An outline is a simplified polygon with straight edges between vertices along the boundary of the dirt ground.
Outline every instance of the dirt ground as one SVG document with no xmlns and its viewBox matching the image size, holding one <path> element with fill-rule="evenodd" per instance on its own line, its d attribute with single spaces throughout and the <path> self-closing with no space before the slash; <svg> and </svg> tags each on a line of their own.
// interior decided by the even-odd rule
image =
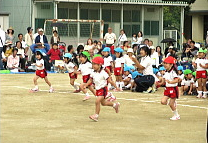
<svg viewBox="0 0 208 143">
<path fill-rule="evenodd" d="M 101 111 L 98 122 L 94 122 L 89 119 L 89 115 L 94 113 L 95 106 L 94 103 L 95 99 L 94 95 L 90 100 L 84 102 L 82 100 L 84 96 L 81 92 L 77 94 L 72 93 L 74 89 L 69 84 L 68 74 L 49 74 L 48 77 L 55 89 L 55 93 L 48 93 L 49 88 L 43 80 L 39 79 L 39 85 L 40 91 L 36 93 L 29 93 L 29 89 L 34 87 L 32 80 L 34 74 L 11 74 L 7 75 L 0 75 L 0 111 L 0 142 L 3 143 L 206 143 L 206 128 L 208 103 L 208 99 L 197 99 L 193 96 L 182 96 L 178 101 L 178 110 L 182 120 L 174 121 L 170 121 L 169 118 L 173 116 L 169 106 L 160 105 L 160 101 L 163 95 L 163 88 L 160 88 L 157 92 L 153 94 L 133 93 L 129 91 L 119 92 L 113 92 L 117 99 L 121 104 L 120 112 L 116 114 L 114 109 L 110 107 L 101 107 Z M 81 81 L 79 76 L 78 81 Z"/>
</svg>

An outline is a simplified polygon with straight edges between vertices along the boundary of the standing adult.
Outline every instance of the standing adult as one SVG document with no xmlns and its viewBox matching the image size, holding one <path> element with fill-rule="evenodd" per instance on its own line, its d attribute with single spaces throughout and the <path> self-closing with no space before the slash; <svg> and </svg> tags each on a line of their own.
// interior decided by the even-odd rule
<svg viewBox="0 0 208 143">
<path fill-rule="evenodd" d="M 190 41 L 190 46 L 191 46 L 190 50 L 193 56 L 194 54 L 194 57 L 197 53 L 199 49 L 195 46 L 195 41 L 191 40 L 193 41 Z"/>
<path fill-rule="evenodd" d="M 157 46 L 156 49 L 157 54 L 158 53 L 159 59 L 159 63 L 161 66 L 162 63 L 163 55 L 161 51 L 162 51 L 160 46 Z"/>
<path fill-rule="evenodd" d="M 5 37 L 5 33 L 1 28 L 1 24 L 0 27 L 0 70 L 1 70 L 5 69 L 3 68 L 2 55 L 3 47 L 5 43 L 6 35 Z"/>
<path fill-rule="evenodd" d="M 136 58 L 132 58 L 132 59 L 136 66 L 141 72 L 142 70 L 143 76 L 135 79 L 135 81 L 136 85 L 137 85 L 135 90 L 138 92 L 140 92 L 147 91 L 149 87 L 152 87 L 155 81 L 155 79 L 153 75 L 153 69 L 151 59 L 149 56 L 150 56 L 150 51 L 149 47 L 145 46 L 142 46 L 140 50 L 140 54 L 142 58 L 141 57 L 141 62 L 139 62 Z"/>
<path fill-rule="evenodd" d="M 12 43 L 12 46 L 16 45 L 15 44 L 15 42 L 14 29 L 11 27 L 10 27 L 7 29 L 6 40 Z"/>
<path fill-rule="evenodd" d="M 85 52 L 86 51 L 90 51 L 89 50 L 93 49 L 94 46 L 93 41 L 90 37 L 87 41 L 87 43 L 84 47 Z"/>
<path fill-rule="evenodd" d="M 50 44 L 52 45 L 53 43 L 57 43 L 57 45 L 60 41 L 60 38 L 57 31 L 55 30 L 54 29 L 53 34 L 51 38 Z"/>
<path fill-rule="evenodd" d="M 27 46 L 25 49 L 25 52 L 28 57 L 28 61 L 31 61 L 32 56 L 32 52 L 30 48 L 29 48 L 33 43 L 34 38 L 33 37 L 33 32 L 32 34 L 33 30 L 31 27 L 28 27 L 27 30 L 27 34 L 25 34 L 25 42 Z"/>
<path fill-rule="evenodd" d="M 154 46 L 150 46 L 151 53 L 150 57 L 152 60 L 152 64 L 153 68 L 158 68 L 159 66 L 159 58 L 158 54 L 155 50 L 155 47 Z"/>
<path fill-rule="evenodd" d="M 115 33 L 112 32 L 112 28 L 110 27 L 108 27 L 108 33 L 105 34 L 104 39 L 106 43 L 106 47 L 110 47 L 111 49 L 111 53 L 114 54 L 114 46 L 113 45 L 116 41 L 116 37 Z"/>
<path fill-rule="evenodd" d="M 120 31 L 120 35 L 118 39 L 118 46 L 119 46 L 123 45 L 124 41 L 127 41 L 127 39 L 124 29 L 121 29 Z"/>
</svg>

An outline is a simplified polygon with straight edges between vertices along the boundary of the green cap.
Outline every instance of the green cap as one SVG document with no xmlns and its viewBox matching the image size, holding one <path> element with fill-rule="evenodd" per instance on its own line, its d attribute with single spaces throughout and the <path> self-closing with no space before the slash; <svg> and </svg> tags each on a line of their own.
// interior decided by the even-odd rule
<svg viewBox="0 0 208 143">
<path fill-rule="evenodd" d="M 83 51 L 82 54 L 86 56 L 88 59 L 89 60 L 90 60 L 90 56 L 89 52 L 85 51 Z"/>
<path fill-rule="evenodd" d="M 95 54 L 93 57 L 93 59 L 96 57 L 101 57 L 103 56 L 99 54 Z"/>
<path fill-rule="evenodd" d="M 196 77 L 196 71 L 191 74 L 195 77 Z"/>
<path fill-rule="evenodd" d="M 187 69 L 184 71 L 184 75 L 186 75 L 191 73 L 193 72 L 189 69 Z"/>
<path fill-rule="evenodd" d="M 207 49 L 201 48 L 200 48 L 198 52 L 201 52 L 206 54 L 207 53 Z"/>
</svg>

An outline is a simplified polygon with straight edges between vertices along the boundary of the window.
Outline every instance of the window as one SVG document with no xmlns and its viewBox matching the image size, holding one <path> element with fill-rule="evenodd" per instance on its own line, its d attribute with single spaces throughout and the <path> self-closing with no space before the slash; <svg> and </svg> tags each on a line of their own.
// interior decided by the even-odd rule
<svg viewBox="0 0 208 143">
<path fill-rule="evenodd" d="M 131 35 L 134 33 L 138 33 L 140 30 L 140 25 L 132 25 L 132 34 Z"/>
<path fill-rule="evenodd" d="M 91 24 L 80 24 L 80 37 L 90 37 L 89 32 L 90 34 L 90 28 L 91 30 L 90 25 Z"/>
<path fill-rule="evenodd" d="M 111 10 L 109 10 L 103 9 L 102 12 L 102 19 L 106 22 L 111 22 Z"/>
<path fill-rule="evenodd" d="M 131 25 L 124 25 L 123 28 L 125 31 L 125 33 L 127 37 L 131 37 L 132 33 L 131 32 L 132 30 Z"/>
<path fill-rule="evenodd" d="M 99 20 L 99 11 L 97 10 L 89 10 L 89 19 L 92 20 Z"/>
<path fill-rule="evenodd" d="M 69 19 L 77 19 L 77 9 L 69 9 Z"/>
<path fill-rule="evenodd" d="M 119 10 L 112 10 L 112 22 L 120 22 L 121 20 L 121 11 Z"/>
<path fill-rule="evenodd" d="M 58 8 L 58 19 L 68 19 L 68 8 Z"/>
<path fill-rule="evenodd" d="M 159 21 L 144 21 L 144 34 L 147 35 L 159 35 Z"/>
<path fill-rule="evenodd" d="M 80 12 L 80 19 L 88 20 L 88 9 L 81 9 Z"/>
<path fill-rule="evenodd" d="M 132 10 L 132 22 L 140 22 L 140 11 L 138 10 Z"/>
<path fill-rule="evenodd" d="M 124 10 L 123 14 L 123 18 L 124 22 L 131 22 L 132 21 L 131 18 L 131 10 Z"/>
</svg>

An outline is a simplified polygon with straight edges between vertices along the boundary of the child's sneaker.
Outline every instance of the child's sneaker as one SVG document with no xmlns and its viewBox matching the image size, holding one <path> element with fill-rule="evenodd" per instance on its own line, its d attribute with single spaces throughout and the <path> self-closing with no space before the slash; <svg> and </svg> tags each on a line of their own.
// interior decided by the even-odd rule
<svg viewBox="0 0 208 143">
<path fill-rule="evenodd" d="M 49 93 L 53 93 L 54 89 L 52 87 L 49 89 Z"/>
<path fill-rule="evenodd" d="M 115 110 L 117 114 L 119 111 L 120 103 L 119 102 L 115 103 L 115 106 L 113 107 Z"/>
<path fill-rule="evenodd" d="M 40 89 L 34 88 L 29 91 L 31 92 L 38 92 L 39 90 Z"/>
<path fill-rule="evenodd" d="M 208 97 L 205 95 L 203 95 L 202 98 L 206 99 Z"/>
<path fill-rule="evenodd" d="M 106 97 L 106 100 L 110 102 L 114 102 L 116 99 L 116 97 L 110 92 L 109 91 Z"/>
<path fill-rule="evenodd" d="M 90 96 L 85 96 L 83 100 L 83 101 L 87 101 L 86 100 L 90 99 Z"/>
<path fill-rule="evenodd" d="M 146 90 L 148 91 L 143 91 L 143 93 L 151 93 L 152 89 L 152 87 L 150 87 Z"/>
<path fill-rule="evenodd" d="M 98 120 L 98 116 L 95 114 L 88 117 L 91 119 L 92 119 L 92 120 L 97 122 Z"/>
<path fill-rule="evenodd" d="M 172 120 L 179 120 L 180 119 L 180 115 L 176 116 L 175 115 L 171 118 L 169 119 Z"/>
<path fill-rule="evenodd" d="M 195 97 L 200 98 L 202 97 L 202 94 L 199 94 Z"/>
</svg>

